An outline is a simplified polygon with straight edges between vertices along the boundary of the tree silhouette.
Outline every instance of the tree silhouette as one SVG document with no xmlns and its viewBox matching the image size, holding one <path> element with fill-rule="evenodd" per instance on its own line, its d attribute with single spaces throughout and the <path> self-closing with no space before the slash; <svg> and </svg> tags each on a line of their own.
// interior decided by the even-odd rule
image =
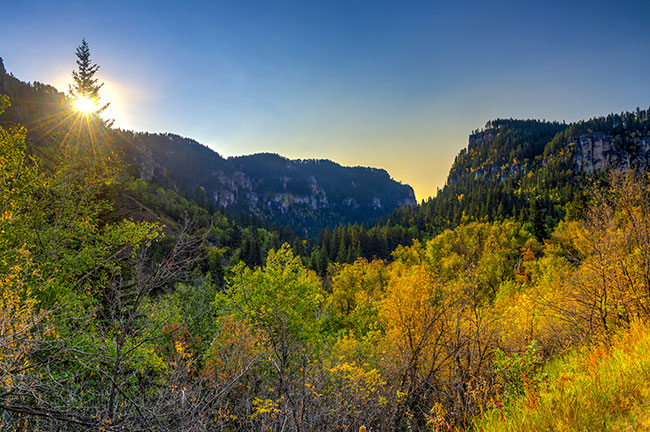
<svg viewBox="0 0 650 432">
<path fill-rule="evenodd" d="M 89 45 L 85 39 L 82 39 L 81 45 L 78 46 L 75 52 L 77 59 L 77 69 L 72 72 L 73 82 L 69 87 L 69 96 L 72 101 L 86 100 L 92 103 L 93 107 L 100 107 L 92 110 L 93 113 L 99 114 L 108 107 L 110 103 L 100 106 L 100 101 L 99 90 L 103 87 L 104 83 L 99 82 L 95 75 L 101 67 L 91 61 Z"/>
</svg>

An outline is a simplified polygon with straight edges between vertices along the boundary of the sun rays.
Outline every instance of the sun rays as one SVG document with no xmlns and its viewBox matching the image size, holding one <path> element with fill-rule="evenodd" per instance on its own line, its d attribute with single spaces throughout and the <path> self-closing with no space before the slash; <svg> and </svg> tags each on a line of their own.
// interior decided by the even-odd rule
<svg viewBox="0 0 650 432">
<path fill-rule="evenodd" d="M 73 100 L 72 104 L 74 108 L 79 114 L 84 115 L 90 115 L 98 111 L 100 107 L 95 99 L 83 96 Z"/>
</svg>

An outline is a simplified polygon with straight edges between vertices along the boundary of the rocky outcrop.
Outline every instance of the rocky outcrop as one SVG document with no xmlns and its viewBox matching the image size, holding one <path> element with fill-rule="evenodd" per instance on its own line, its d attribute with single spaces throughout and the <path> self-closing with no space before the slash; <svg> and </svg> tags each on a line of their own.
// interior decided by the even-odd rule
<svg viewBox="0 0 650 432">
<path fill-rule="evenodd" d="M 321 208 L 325 208 L 329 207 L 329 204 L 326 192 L 322 187 L 320 187 L 315 177 L 310 175 L 307 180 L 310 192 L 310 202 L 313 209 Z"/>
<path fill-rule="evenodd" d="M 150 181 L 156 177 L 156 171 L 161 172 L 162 168 L 153 158 L 152 152 L 150 148 L 138 142 L 134 142 L 133 144 L 137 151 L 135 161 L 141 178 L 146 181 Z"/>
<path fill-rule="evenodd" d="M 473 133 L 469 135 L 468 150 L 472 150 L 489 141 L 493 139 L 497 135 L 498 131 L 494 129 L 487 129 L 480 132 Z"/>
<path fill-rule="evenodd" d="M 227 207 L 235 203 L 236 200 L 235 195 L 231 190 L 223 189 L 225 190 L 219 190 L 214 193 L 214 200 L 213 198 L 214 203 L 221 207 Z"/>
<path fill-rule="evenodd" d="M 544 147 L 539 147 L 538 153 L 532 153 L 522 160 L 515 158 L 511 160 L 500 157 L 495 144 L 499 135 L 499 129 L 487 129 L 470 135 L 468 147 L 459 153 L 448 177 L 447 184 L 453 184 L 462 179 L 480 182 L 503 181 L 529 174 L 546 165 L 550 158 L 563 158 L 569 154 L 575 173 L 591 174 L 609 169 L 630 170 L 650 170 L 650 136 L 638 136 L 624 132 L 614 135 L 599 133 L 583 134 L 566 139 L 566 144 L 544 156 Z M 502 162 L 494 162 L 500 158 Z"/>
<path fill-rule="evenodd" d="M 346 197 L 343 201 L 343 204 L 350 207 L 355 208 L 355 209 L 360 207 L 358 203 L 354 198 L 350 197 Z"/>
<path fill-rule="evenodd" d="M 197 193 L 210 199 L 215 206 L 235 211 L 249 212 L 281 224 L 302 224 L 302 228 L 317 229 L 340 223 L 365 223 L 387 214 L 397 207 L 417 205 L 412 188 L 392 180 L 385 170 L 361 167 L 344 167 L 328 160 L 290 160 L 274 154 L 261 154 L 225 159 L 210 149 L 193 140 L 170 134 L 131 134 L 123 141 L 124 153 L 129 154 L 141 177 L 148 181 L 155 180 L 190 195 Z"/>
<path fill-rule="evenodd" d="M 400 208 L 401 207 L 413 207 L 417 205 L 417 201 L 413 192 L 411 194 L 398 202 Z"/>
<path fill-rule="evenodd" d="M 569 147 L 572 151 L 572 158 L 578 171 L 589 174 L 608 169 L 633 170 L 647 170 L 650 166 L 650 137 L 637 137 L 615 136 L 600 134 L 587 134 L 568 139 Z"/>
</svg>

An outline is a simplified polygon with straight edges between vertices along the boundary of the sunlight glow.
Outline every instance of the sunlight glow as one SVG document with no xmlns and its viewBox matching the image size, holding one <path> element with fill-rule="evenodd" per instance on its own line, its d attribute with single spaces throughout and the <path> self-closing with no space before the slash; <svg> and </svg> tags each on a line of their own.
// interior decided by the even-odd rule
<svg viewBox="0 0 650 432">
<path fill-rule="evenodd" d="M 99 109 L 99 107 L 96 101 L 88 97 L 81 97 L 73 101 L 74 108 L 81 113 L 85 115 L 89 115 L 89 114 L 93 113 Z"/>
<path fill-rule="evenodd" d="M 129 113 L 128 106 L 134 103 L 134 101 L 140 102 L 149 100 L 151 93 L 145 89 L 146 85 L 142 83 L 127 83 L 115 81 L 107 77 L 101 77 L 104 84 L 99 92 L 99 99 L 91 111 L 86 111 L 81 109 L 87 102 L 78 101 L 81 106 L 78 109 L 76 100 L 72 102 L 72 109 L 80 115 L 87 116 L 109 103 L 108 107 L 100 113 L 102 118 L 116 121 L 113 126 L 126 129 L 133 129 L 134 127 L 129 120 Z M 56 88 L 68 88 L 71 83 L 66 71 L 62 69 L 60 73 L 52 81 Z M 89 101 L 89 108 L 94 101 Z"/>
</svg>

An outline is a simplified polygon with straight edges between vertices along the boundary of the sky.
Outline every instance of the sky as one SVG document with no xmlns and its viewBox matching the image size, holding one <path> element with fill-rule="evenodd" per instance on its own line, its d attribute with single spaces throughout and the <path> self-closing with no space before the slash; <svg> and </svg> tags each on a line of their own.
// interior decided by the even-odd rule
<svg viewBox="0 0 650 432">
<path fill-rule="evenodd" d="M 573 121 L 650 105 L 650 0 L 587 1 L 413 1 L 350 0 L 246 1 L 37 1 L 23 0 L 2 5 L 0 17 L 0 54 L 8 71 L 24 81 L 41 81 L 66 91 L 76 59 L 74 51 L 84 37 L 89 43 L 93 61 L 101 66 L 98 76 L 105 84 L 103 97 L 112 103 L 105 116 L 116 119 L 115 126 L 141 131 L 175 133 L 198 140 L 224 156 L 271 152 L 292 158 L 328 158 L 345 165 L 384 167 L 395 180 L 412 185 L 419 200 L 429 197 L 442 187 L 456 154 L 467 145 L 469 133 L 494 118 L 528 118 Z"/>
</svg>

